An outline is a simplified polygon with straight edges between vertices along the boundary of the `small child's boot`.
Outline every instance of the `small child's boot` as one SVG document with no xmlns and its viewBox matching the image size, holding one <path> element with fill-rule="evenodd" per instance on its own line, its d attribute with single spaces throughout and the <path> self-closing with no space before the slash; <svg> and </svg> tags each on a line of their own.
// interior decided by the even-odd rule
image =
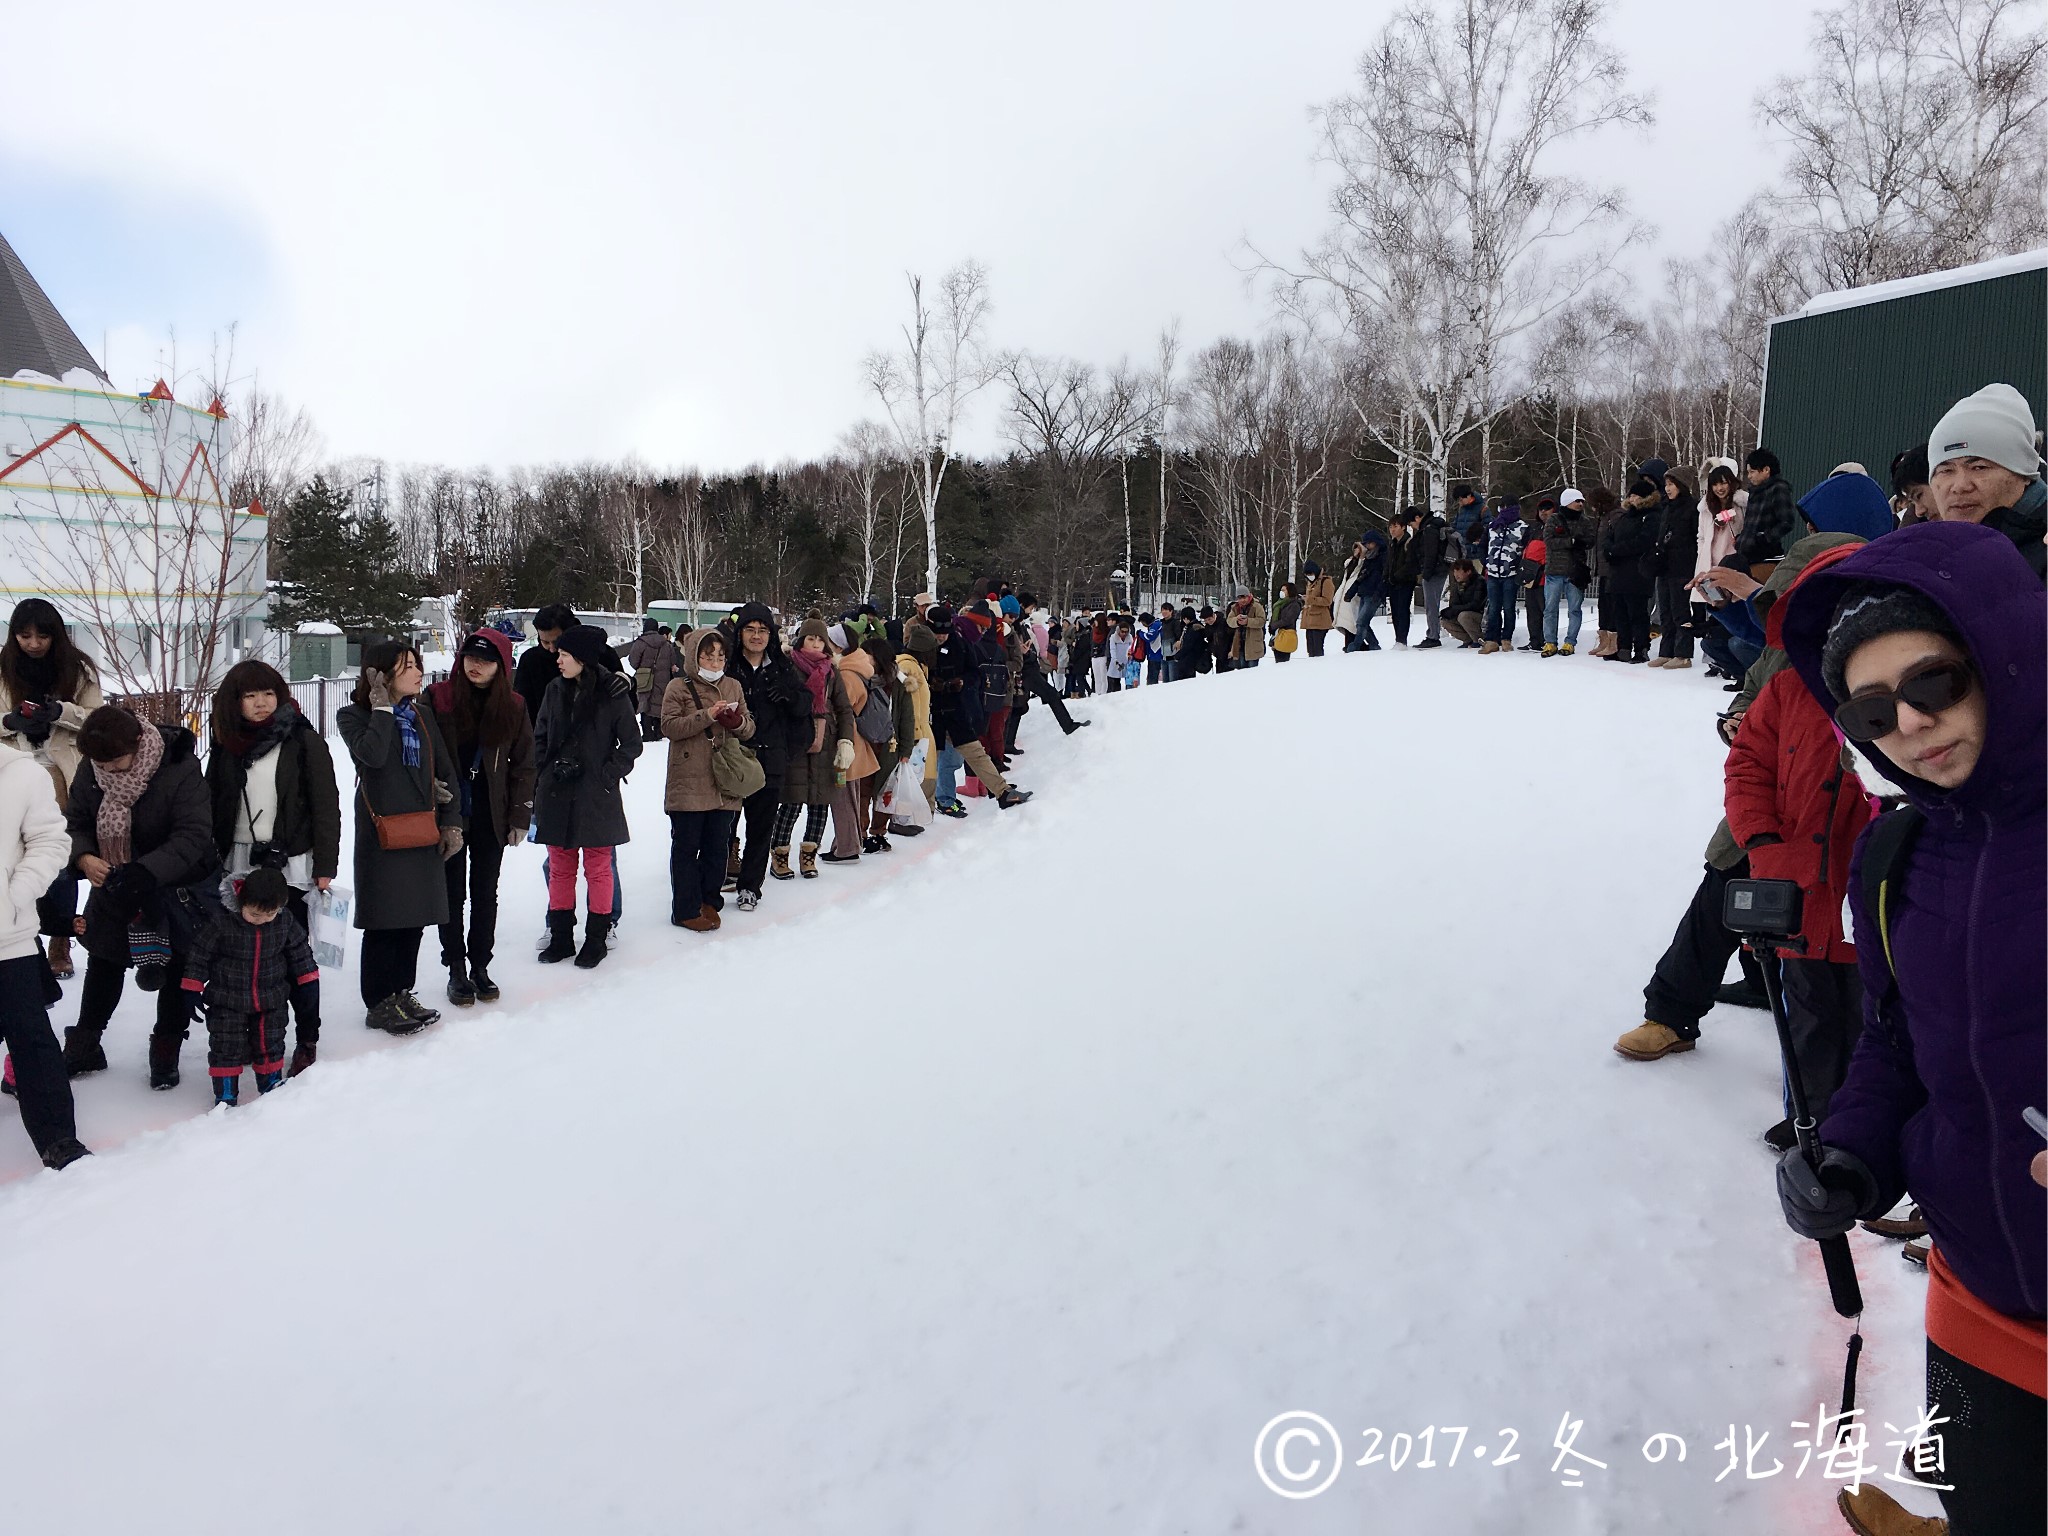
<svg viewBox="0 0 2048 1536">
<path fill-rule="evenodd" d="M 268 1071 L 256 1071 L 254 1075 L 258 1094 L 266 1094 L 278 1087 L 284 1081 L 284 1073 L 281 1068 Z"/>
<path fill-rule="evenodd" d="M 239 1088 L 240 1072 L 233 1075 L 213 1075 L 212 1081 L 216 1105 L 237 1106 L 239 1102 Z"/>
</svg>

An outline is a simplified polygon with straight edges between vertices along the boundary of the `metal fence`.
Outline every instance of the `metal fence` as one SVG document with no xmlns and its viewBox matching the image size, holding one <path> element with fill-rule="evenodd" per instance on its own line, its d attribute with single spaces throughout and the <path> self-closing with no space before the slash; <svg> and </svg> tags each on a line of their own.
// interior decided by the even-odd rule
<svg viewBox="0 0 2048 1536">
<path fill-rule="evenodd" d="M 292 681 L 290 687 L 294 702 L 309 722 L 313 723 L 323 738 L 331 737 L 337 732 L 336 719 L 339 708 L 349 702 L 356 684 L 354 674 L 331 678 L 320 678 Z M 427 686 L 442 680 L 448 675 L 444 672 L 429 672 L 426 677 Z"/>
</svg>

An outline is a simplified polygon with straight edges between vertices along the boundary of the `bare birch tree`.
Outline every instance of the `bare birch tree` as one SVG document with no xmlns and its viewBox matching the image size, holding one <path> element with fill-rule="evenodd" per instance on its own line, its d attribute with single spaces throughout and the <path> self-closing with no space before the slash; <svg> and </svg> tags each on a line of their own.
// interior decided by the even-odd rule
<svg viewBox="0 0 2048 1536">
<path fill-rule="evenodd" d="M 837 476 L 848 498 L 848 507 L 860 550 L 860 598 L 870 600 L 876 595 L 876 573 L 889 532 L 885 527 L 886 477 L 896 457 L 895 441 L 888 429 L 873 421 L 862 421 L 841 436 L 836 464 Z"/>
<path fill-rule="evenodd" d="M 913 316 L 903 328 L 903 350 L 871 353 L 866 362 L 867 383 L 882 403 L 902 457 L 916 481 L 926 540 L 926 585 L 935 595 L 938 588 L 937 508 L 944 477 L 955 456 L 956 436 L 966 401 L 990 381 L 992 374 L 983 352 L 985 327 L 990 307 L 986 269 L 971 259 L 944 275 L 935 306 L 927 304 L 922 276 L 908 274 Z"/>
<path fill-rule="evenodd" d="M 1442 509 L 1453 456 L 1468 435 L 1479 435 L 1482 485 L 1489 474 L 1492 425 L 1510 402 L 1520 348 L 1533 330 L 1608 272 L 1618 242 L 1592 238 L 1623 214 L 1622 195 L 1557 171 L 1557 151 L 1609 128 L 1650 122 L 1646 101 L 1628 90 L 1624 62 L 1602 39 L 1605 8 L 1598 0 L 1440 0 L 1408 7 L 1389 24 L 1360 63 L 1357 88 L 1321 111 L 1324 155 L 1339 171 L 1334 227 L 1295 277 L 1297 295 L 1332 307 L 1348 331 L 1382 358 L 1418 441 L 1404 450 L 1397 423 L 1361 416 L 1361 425 L 1393 453 L 1414 455 L 1428 471 L 1431 505 Z"/>
<path fill-rule="evenodd" d="M 2048 236 L 2048 40 L 2038 0 L 1848 0 L 1816 22 L 1810 71 L 1779 80 L 1757 100 L 1758 115 L 1788 145 L 1787 187 L 1772 199 L 1778 216 L 1800 240 L 1799 297 L 1952 267 L 2028 248 Z"/>
</svg>

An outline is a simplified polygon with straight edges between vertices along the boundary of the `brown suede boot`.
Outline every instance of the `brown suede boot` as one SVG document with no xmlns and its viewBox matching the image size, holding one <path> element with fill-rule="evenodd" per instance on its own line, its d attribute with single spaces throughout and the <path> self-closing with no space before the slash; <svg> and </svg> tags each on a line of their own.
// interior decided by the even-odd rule
<svg viewBox="0 0 2048 1536">
<path fill-rule="evenodd" d="M 1665 1055 L 1693 1050 L 1696 1042 L 1683 1037 L 1667 1026 L 1653 1021 L 1646 1021 L 1641 1025 L 1624 1033 L 1614 1044 L 1615 1051 L 1633 1060 L 1646 1061 L 1659 1059 Z"/>
<path fill-rule="evenodd" d="M 808 879 L 817 878 L 819 872 L 817 862 L 818 844 L 806 842 L 800 845 L 799 854 L 799 869 L 803 878 Z"/>
<path fill-rule="evenodd" d="M 1897 1504 L 1888 1494 L 1869 1484 L 1862 1484 L 1854 1493 L 1845 1488 L 1838 1493 L 1837 1508 L 1851 1528 L 1861 1536 L 1945 1536 L 1949 1528 L 1946 1519 L 1913 1515 Z"/>
<path fill-rule="evenodd" d="M 789 863 L 789 850 L 787 845 L 771 849 L 770 877 L 779 880 L 786 880 L 796 878 Z"/>
</svg>

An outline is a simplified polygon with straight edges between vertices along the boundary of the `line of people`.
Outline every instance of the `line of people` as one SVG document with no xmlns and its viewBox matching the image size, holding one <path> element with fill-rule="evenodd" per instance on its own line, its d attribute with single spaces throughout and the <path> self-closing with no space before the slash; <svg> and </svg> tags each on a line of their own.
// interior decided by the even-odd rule
<svg viewBox="0 0 2048 1536">
<path fill-rule="evenodd" d="M 2048 1525 L 2048 1330 L 2048 1121 L 2039 1120 L 2048 1065 L 2048 617 L 2042 542 L 2048 499 L 2036 423 L 2019 392 L 1996 383 L 1954 404 L 1922 445 L 1894 459 L 1892 499 L 1857 465 L 1845 464 L 1802 497 L 1771 492 L 1768 533 L 1783 549 L 1750 540 L 1748 523 L 1690 590 L 1717 589 L 1716 621 L 1743 673 L 1737 697 L 1715 725 L 1727 748 L 1721 821 L 1707 847 L 1705 872 L 1644 992 L 1644 1019 L 1613 1046 L 1632 1062 L 1679 1058 L 1702 1045 L 1701 1023 L 1718 1001 L 1764 1008 L 1777 987 L 1820 1155 L 1815 1167 L 1800 1146 L 1788 1091 L 1763 1139 L 1777 1156 L 1777 1193 L 1789 1227 L 1803 1238 L 1832 1239 L 1857 1226 L 1897 1239 L 1926 1271 L 1926 1403 L 1938 1411 L 1935 1475 L 1950 1524 L 1911 1515 L 1872 1483 L 1839 1496 L 1843 1515 L 1865 1536 L 2040 1530 Z M 1723 922 L 1731 881 L 1786 881 L 1800 896 L 1791 953 L 1759 960 Z M 1746 980 L 1722 981 L 1739 953 Z"/>
<path fill-rule="evenodd" d="M 554 604 L 535 616 L 536 643 L 515 661 L 510 637 L 486 627 L 464 638 L 450 676 L 429 686 L 418 649 L 403 639 L 369 644 L 336 725 L 353 777 L 352 924 L 360 932 L 358 980 L 368 1028 L 408 1035 L 442 1017 L 419 997 L 419 953 L 427 928 L 436 929 L 452 1006 L 494 1002 L 501 870 L 506 852 L 532 837 L 545 848 L 546 936 L 538 961 L 600 965 L 624 907 L 615 854 L 631 837 L 622 788 L 646 744 L 647 668 L 660 680 L 652 738 L 668 743 L 662 804 L 669 823 L 671 923 L 694 933 L 718 929 L 728 893 L 742 912 L 758 908 L 769 880 L 817 879 L 821 867 L 893 852 L 892 836 L 918 836 L 977 792 L 1009 811 L 1032 797 L 1008 779 L 1023 715 L 1041 701 L 1067 734 L 1082 728 L 1047 679 L 1047 639 L 1034 600 L 990 579 L 958 608 L 921 596 L 900 620 L 863 608 L 832 622 L 813 614 L 785 637 L 766 605 L 746 603 L 718 626 L 685 633 L 671 671 Z M 0 1031 L 8 1048 L 3 1079 L 44 1162 L 58 1168 L 80 1157 L 70 1081 L 108 1068 L 103 1039 L 130 980 L 154 999 L 146 1068 L 153 1089 L 180 1085 L 182 1043 L 203 1016 L 215 1102 L 238 1104 L 245 1073 L 262 1094 L 316 1064 L 322 1020 L 311 903 L 340 876 L 342 800 L 335 756 L 273 667 L 254 659 L 234 665 L 213 695 L 206 752 L 189 729 L 151 724 L 104 700 L 95 669 L 50 603 L 31 599 L 16 608 L 0 658 L 7 707 L 0 758 Z M 73 941 L 86 953 L 77 1017 L 58 1046 L 46 1012 L 75 973 Z"/>
</svg>

